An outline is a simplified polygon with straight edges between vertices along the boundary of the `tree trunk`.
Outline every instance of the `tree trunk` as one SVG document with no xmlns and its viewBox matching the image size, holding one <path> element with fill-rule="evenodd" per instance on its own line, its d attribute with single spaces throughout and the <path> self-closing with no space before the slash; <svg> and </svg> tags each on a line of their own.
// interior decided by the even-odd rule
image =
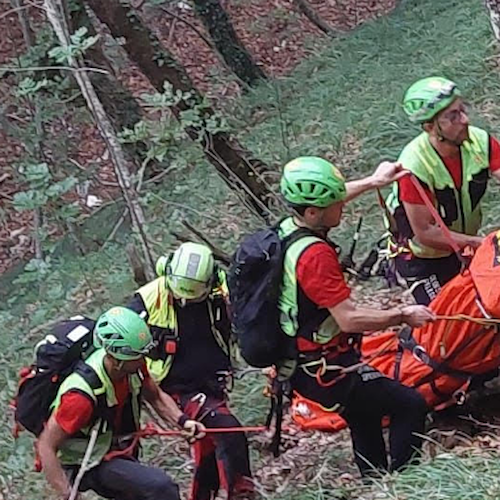
<svg viewBox="0 0 500 500">
<path fill-rule="evenodd" d="M 164 92 L 164 83 L 169 82 L 175 91 L 179 90 L 192 96 L 187 103 L 184 99 L 171 110 L 178 119 L 184 111 L 196 107 L 203 102 L 203 97 L 194 86 L 190 78 L 184 70 L 162 45 L 160 40 L 144 25 L 136 14 L 119 0 L 85 0 L 100 20 L 107 25 L 114 37 L 123 39 L 123 47 L 133 62 L 137 65 L 153 86 L 160 92 Z M 266 220 L 272 219 L 273 209 L 276 204 L 276 199 L 265 180 L 265 176 L 271 173 L 268 167 L 260 161 L 255 159 L 225 132 L 210 132 L 205 125 L 215 114 L 213 109 L 206 107 L 203 111 L 204 126 L 186 128 L 186 132 L 192 139 L 201 144 L 208 159 L 215 167 L 225 181 L 241 195 L 248 207 Z"/>
<path fill-rule="evenodd" d="M 307 0 L 293 0 L 299 9 L 313 24 L 327 35 L 332 37 L 336 35 L 335 30 L 330 27 L 319 15 L 310 5 Z"/>
<path fill-rule="evenodd" d="M 250 86 L 256 85 L 266 77 L 262 69 L 256 65 L 252 57 L 239 39 L 234 29 L 229 16 L 222 6 L 219 0 L 193 0 L 195 11 L 209 33 L 217 50 L 221 55 L 229 68 L 244 82 Z"/>
<path fill-rule="evenodd" d="M 34 231 L 33 229 L 34 237 L 34 248 L 35 258 L 38 260 L 43 260 L 43 251 L 41 241 L 40 234 L 42 227 L 42 217 L 43 217 L 41 209 L 38 208 L 33 211 L 33 223 Z"/>
<path fill-rule="evenodd" d="M 145 285 L 149 280 L 144 273 L 144 270 L 139 253 L 136 247 L 133 243 L 128 243 L 125 248 L 126 253 L 129 264 L 133 271 L 134 280 L 139 287 Z"/>
<path fill-rule="evenodd" d="M 140 105 L 131 92 L 113 74 L 113 68 L 102 50 L 102 44 L 98 41 L 85 52 L 84 59 L 89 66 L 107 70 L 110 75 L 94 72 L 90 73 L 91 81 L 107 115 L 111 122 L 116 133 L 120 133 L 125 128 L 133 129 L 134 125 L 143 119 L 143 113 Z M 94 36 L 96 32 L 93 24 L 84 4 L 79 1 L 70 12 L 71 20 L 71 29 L 74 33 L 79 27 L 87 27 L 89 35 Z M 136 167 L 146 159 L 147 144 L 122 144 L 123 148 Z M 156 161 L 149 160 L 147 178 L 160 172 L 165 168 Z"/>
<path fill-rule="evenodd" d="M 137 235 L 141 244 L 145 260 L 145 272 L 148 280 L 152 280 L 155 276 L 153 259 L 146 236 L 144 232 L 145 218 L 135 190 L 131 183 L 130 176 L 130 169 L 110 121 L 107 117 L 101 103 L 96 94 L 87 71 L 74 71 L 73 75 L 80 87 L 81 91 L 94 118 L 97 126 L 108 148 L 118 182 L 125 199 L 131 218 L 133 230 Z M 62 46 L 68 47 L 70 43 L 69 33 L 64 6 L 57 0 L 44 0 L 44 4 L 48 18 Z M 76 70 L 80 69 L 80 62 L 72 58 L 68 64 Z"/>
<path fill-rule="evenodd" d="M 22 0 L 11 0 L 11 3 L 14 8 L 17 9 L 17 13 L 19 21 L 27 49 L 31 48 L 34 43 L 34 37 L 33 32 L 30 25 L 29 18 L 27 14 L 27 10 L 23 4 Z"/>
<path fill-rule="evenodd" d="M 28 108 L 32 118 L 35 123 L 37 140 L 35 148 L 34 155 L 39 162 L 46 161 L 43 148 L 45 131 L 44 129 L 39 106 L 36 99 L 28 98 Z M 34 38 L 27 12 L 21 0 L 12 0 L 11 3 L 14 8 L 18 9 L 17 13 L 27 51 L 32 48 L 34 43 Z M 41 235 L 43 224 L 43 213 L 42 208 L 36 208 L 33 212 L 33 219 L 34 251 L 36 260 L 43 260 L 44 256 L 43 251 Z"/>
<path fill-rule="evenodd" d="M 496 40 L 500 42 L 500 0 L 485 0 L 485 3 L 488 10 L 491 24 Z"/>
</svg>

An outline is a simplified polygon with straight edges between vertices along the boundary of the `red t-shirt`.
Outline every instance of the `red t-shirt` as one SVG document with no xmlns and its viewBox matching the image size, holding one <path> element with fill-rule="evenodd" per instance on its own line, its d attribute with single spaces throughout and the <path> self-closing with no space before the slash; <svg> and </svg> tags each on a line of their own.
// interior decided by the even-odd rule
<svg viewBox="0 0 500 500">
<path fill-rule="evenodd" d="M 320 308 L 330 308 L 335 306 L 350 297 L 351 290 L 346 284 L 336 252 L 328 243 L 318 242 L 307 248 L 301 255 L 297 263 L 296 273 L 298 282 L 307 297 Z"/>
<path fill-rule="evenodd" d="M 58 424 L 68 435 L 72 435 L 84 428 L 88 426 L 92 419 L 95 407 L 94 401 L 87 395 L 77 390 L 70 390 L 62 396 L 60 404 L 55 414 L 55 419 Z M 117 401 L 114 426 L 115 429 L 120 429 L 122 413 L 129 393 L 129 389 L 128 376 L 113 382 L 113 385 Z M 150 377 L 145 364 L 141 370 L 145 382 Z"/>
<path fill-rule="evenodd" d="M 410 176 L 406 176 L 398 181 L 400 200 L 408 203 L 422 205 L 424 204 L 419 193 L 412 182 Z M 453 158 L 441 158 L 451 175 L 457 188 L 461 187 L 462 181 L 462 166 L 460 156 Z M 494 172 L 500 169 L 500 143 L 494 138 L 490 136 L 490 171 Z M 430 199 L 432 200 L 432 192 L 423 186 L 425 191 Z"/>
</svg>

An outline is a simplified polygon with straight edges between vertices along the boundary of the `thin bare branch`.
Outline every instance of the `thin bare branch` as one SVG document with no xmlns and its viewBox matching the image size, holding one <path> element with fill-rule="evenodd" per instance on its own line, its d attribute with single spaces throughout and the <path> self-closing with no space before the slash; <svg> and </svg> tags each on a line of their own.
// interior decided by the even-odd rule
<svg viewBox="0 0 500 500">
<path fill-rule="evenodd" d="M 34 40 L 34 35 L 30 23 L 29 19 L 28 14 L 24 8 L 23 10 L 24 5 L 22 4 L 22 0 L 11 0 L 12 3 L 18 10 L 17 14 L 22 31 L 25 42 L 28 49 L 33 46 Z"/>
<path fill-rule="evenodd" d="M 187 220 L 183 219 L 181 222 L 184 226 L 211 249 L 215 257 L 222 262 L 228 266 L 231 262 L 231 257 L 217 246 L 206 236 L 200 231 L 188 222 Z"/>
<path fill-rule="evenodd" d="M 64 66 L 45 66 L 23 67 L 0 66 L 0 71 L 20 72 L 37 71 L 57 70 L 70 71 L 74 73 L 85 72 L 91 72 L 103 74 L 109 75 L 109 71 L 97 68 L 83 67 L 79 68 L 75 68 Z"/>
<path fill-rule="evenodd" d="M 302 13 L 319 29 L 327 35 L 331 37 L 335 36 L 336 34 L 335 30 L 329 26 L 313 8 L 309 4 L 306 0 L 294 0 L 294 2 Z"/>
<path fill-rule="evenodd" d="M 215 48 L 211 40 L 206 37 L 195 25 L 177 14 L 173 12 L 169 9 L 163 6 L 159 6 L 160 10 L 166 13 L 175 20 L 177 20 L 183 23 L 190 28 L 193 32 L 197 34 L 200 38 L 210 49 L 214 50 Z"/>
<path fill-rule="evenodd" d="M 150 248 L 144 231 L 145 221 L 144 213 L 137 196 L 135 189 L 132 185 L 129 165 L 109 119 L 87 73 L 79 71 L 72 71 L 75 77 L 82 93 L 93 116 L 100 133 L 108 149 L 119 185 L 126 202 L 131 217 L 133 230 L 141 243 L 145 262 L 144 270 L 148 279 L 153 279 L 154 273 L 154 263 Z M 61 3 L 65 0 L 44 0 L 47 11 L 47 16 L 62 46 L 68 46 L 70 42 L 68 24 L 64 14 L 66 10 Z M 84 67 L 81 58 L 71 58 L 70 63 L 74 70 Z"/>
<path fill-rule="evenodd" d="M 19 12 L 23 10 L 27 9 L 31 7 L 31 5 L 22 5 L 24 6 L 20 6 L 12 8 L 1 14 L 0 15 L 0 21 L 5 18 L 11 15 Z"/>
<path fill-rule="evenodd" d="M 203 213 L 187 205 L 173 201 L 167 200 L 156 194 L 150 191 L 148 194 L 159 201 L 164 204 L 178 207 L 192 212 L 206 219 L 210 219 L 216 222 L 220 220 L 206 213 L 207 212 Z"/>
</svg>

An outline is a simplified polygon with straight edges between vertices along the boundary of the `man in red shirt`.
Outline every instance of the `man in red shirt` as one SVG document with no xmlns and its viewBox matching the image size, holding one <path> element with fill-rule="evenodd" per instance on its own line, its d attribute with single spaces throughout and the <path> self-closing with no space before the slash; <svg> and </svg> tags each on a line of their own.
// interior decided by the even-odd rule
<svg viewBox="0 0 500 500">
<path fill-rule="evenodd" d="M 497 140 L 481 129 L 469 125 L 468 110 L 454 82 L 440 77 L 430 77 L 416 82 L 406 92 L 403 105 L 410 120 L 421 125 L 423 130 L 419 136 L 405 146 L 398 161 L 416 178 L 450 230 L 452 237 L 460 249 L 468 247 L 476 248 L 483 239 L 477 235 L 481 222 L 481 201 L 486 191 L 487 181 L 491 175 L 500 180 L 500 146 Z M 434 298 L 444 284 L 460 272 L 461 263 L 421 197 L 410 175 L 399 179 L 387 201 L 390 212 L 392 241 L 397 271 L 406 281 L 418 303 L 427 305 Z"/>
<path fill-rule="evenodd" d="M 382 163 L 373 175 L 362 180 L 345 183 L 339 171 L 327 161 L 316 157 L 301 157 L 290 162 L 285 166 L 281 182 L 281 190 L 294 215 L 282 221 L 279 228 L 280 238 L 285 238 L 300 228 L 310 229 L 312 236 L 301 237 L 287 248 L 284 260 L 284 273 L 280 304 L 282 329 L 288 335 L 296 338 L 298 357 L 293 365 L 287 361 L 278 365 L 278 376 L 291 376 L 290 381 L 293 389 L 303 396 L 341 414 L 349 424 L 357 465 L 363 475 L 374 469 L 399 469 L 409 461 L 414 450 L 420 447 L 421 439 L 416 434 L 423 433 L 425 415 L 427 410 L 425 402 L 418 392 L 384 376 L 373 368 L 363 365 L 348 373 L 341 373 L 338 368 L 357 365 L 360 359 L 359 348 L 363 331 L 380 330 L 403 323 L 416 328 L 434 319 L 433 313 L 425 306 L 411 306 L 385 310 L 358 307 L 350 297 L 350 290 L 344 279 L 334 246 L 326 238 L 327 232 L 339 224 L 345 202 L 372 188 L 381 187 L 395 180 L 403 174 L 400 165 L 386 162 Z M 390 468 L 382 433 L 382 419 L 385 415 L 390 417 Z M 286 374 L 291 365 L 294 372 Z"/>
<path fill-rule="evenodd" d="M 198 438 L 204 436 L 204 426 L 200 423 L 189 419 L 177 406 L 170 396 L 161 391 L 148 374 L 144 357 L 154 345 L 148 327 L 138 314 L 125 308 L 114 307 L 99 318 L 94 329 L 94 344 L 97 349 L 64 380 L 52 405 L 52 413 L 38 441 L 38 451 L 46 478 L 62 499 L 67 500 L 72 493 L 72 485 L 81 470 L 84 474 L 74 487 L 82 491 L 92 490 L 106 498 L 121 500 L 179 500 L 178 488 L 168 476 L 159 469 L 141 464 L 137 459 L 138 448 L 128 450 L 135 432 L 139 430 L 141 398 L 145 398 L 162 418 L 184 429 L 188 435 Z M 71 329 L 63 333 L 69 338 L 89 331 L 89 320 L 82 318 L 64 322 L 62 328 Z"/>
</svg>

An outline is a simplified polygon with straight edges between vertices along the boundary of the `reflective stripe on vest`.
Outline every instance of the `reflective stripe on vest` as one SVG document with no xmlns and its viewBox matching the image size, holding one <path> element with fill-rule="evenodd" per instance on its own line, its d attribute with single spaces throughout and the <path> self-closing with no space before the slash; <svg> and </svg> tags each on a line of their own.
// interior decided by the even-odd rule
<svg viewBox="0 0 500 500">
<path fill-rule="evenodd" d="M 460 148 L 462 164 L 462 185 L 460 191 L 456 188 L 452 177 L 441 158 L 430 143 L 428 134 L 424 132 L 417 137 L 404 148 L 398 160 L 431 190 L 434 196 L 438 211 L 450 230 L 469 235 L 476 235 L 481 225 L 481 201 L 485 189 L 486 179 L 483 186 L 477 186 L 477 176 L 489 170 L 489 134 L 480 128 L 469 126 L 469 139 Z M 413 238 L 408 243 L 409 248 L 415 256 L 422 258 L 436 258 L 451 255 L 452 251 L 440 250 L 423 245 Z M 399 197 L 398 184 L 394 183 L 392 192 L 387 199 L 387 206 L 393 214 L 401 204 Z M 453 195 L 451 202 L 445 205 L 435 196 L 445 189 L 450 191 Z M 472 189 L 479 189 L 479 194 L 474 206 L 471 194 Z M 452 220 L 450 220 L 451 214 L 456 214 Z"/>
<path fill-rule="evenodd" d="M 54 412 L 60 405 L 62 396 L 73 389 L 86 394 L 97 404 L 97 396 L 105 395 L 106 404 L 110 408 L 117 405 L 117 401 L 113 385 L 104 367 L 103 361 L 106 354 L 104 349 L 98 349 L 84 362 L 93 368 L 102 384 L 101 388 L 93 390 L 79 373 L 72 373 L 62 383 L 52 406 Z M 80 431 L 78 436 L 71 437 L 63 443 L 58 452 L 58 457 L 63 465 L 76 465 L 81 463 L 88 444 L 89 436 L 92 427 L 90 425 Z M 89 468 L 99 464 L 110 448 L 112 443 L 113 433 L 107 422 L 102 421 L 96 443 L 93 450 L 89 464 Z M 132 406 L 133 416 L 136 428 L 140 426 L 140 402 L 139 397 L 142 386 L 142 381 L 138 374 L 129 375 L 129 389 L 132 396 Z"/>
<path fill-rule="evenodd" d="M 312 244 L 325 241 L 321 238 L 312 236 L 304 236 L 290 246 L 285 253 L 282 290 L 279 301 L 279 308 L 281 312 L 280 320 L 283 331 L 290 336 L 296 336 L 299 329 L 298 290 L 298 285 L 296 271 L 298 259 L 303 252 Z M 314 333 L 313 331 L 310 340 L 320 346 L 327 344 L 335 337 L 341 333 L 339 326 L 330 314 L 327 319 L 323 321 Z M 281 239 L 285 238 L 298 228 L 291 217 L 281 222 L 279 229 L 279 235 Z"/>
<path fill-rule="evenodd" d="M 174 299 L 168 288 L 164 277 L 159 277 L 138 289 L 136 293 L 140 295 L 148 312 L 148 325 L 168 329 L 172 331 L 177 331 L 178 325 L 173 301 Z"/>
<path fill-rule="evenodd" d="M 174 297 L 168 288 L 164 277 L 160 277 L 138 289 L 136 293 L 140 295 L 148 312 L 148 325 L 159 327 L 174 333 L 175 337 L 179 336 L 177 315 L 174 305 Z M 216 287 L 212 291 L 210 295 L 205 301 L 207 305 L 211 324 L 212 332 L 216 341 L 223 351 L 227 354 L 229 353 L 229 347 L 225 342 L 222 335 L 215 326 L 216 320 L 213 309 L 215 299 L 227 297 L 228 293 L 226 278 L 225 274 L 222 270 L 218 270 Z M 146 358 L 148 370 L 151 376 L 157 383 L 161 383 L 168 375 L 173 363 L 174 355 L 168 355 L 165 359 L 153 360 Z"/>
<path fill-rule="evenodd" d="M 136 293 L 140 294 L 148 313 L 148 325 L 165 329 L 177 336 L 178 330 L 177 317 L 173 303 L 174 299 L 167 286 L 165 277 L 159 277 L 138 289 Z M 146 359 L 148 371 L 153 379 L 158 383 L 166 377 L 173 363 L 173 355 L 169 355 L 164 359 L 156 360 Z"/>
</svg>

